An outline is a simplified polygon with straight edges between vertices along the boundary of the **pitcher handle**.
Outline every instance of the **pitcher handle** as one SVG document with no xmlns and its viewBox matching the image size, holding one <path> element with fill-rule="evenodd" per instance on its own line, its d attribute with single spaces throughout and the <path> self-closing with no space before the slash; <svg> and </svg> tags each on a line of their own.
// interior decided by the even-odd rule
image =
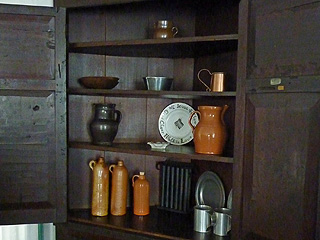
<svg viewBox="0 0 320 240">
<path fill-rule="evenodd" d="M 198 80 L 206 87 L 206 91 L 212 91 L 210 87 L 200 78 L 200 74 L 202 71 L 206 71 L 211 75 L 213 74 L 207 69 L 202 69 L 198 72 L 197 77 L 198 75 Z"/>
<path fill-rule="evenodd" d="M 172 27 L 172 29 L 171 29 L 173 33 L 173 37 L 175 37 L 175 34 L 176 36 L 178 32 L 178 28 L 176 27 Z"/>
<path fill-rule="evenodd" d="M 229 107 L 228 105 L 224 105 L 221 113 L 221 121 L 223 125 L 225 125 L 224 116 L 224 115 L 226 111 Z"/>
<path fill-rule="evenodd" d="M 89 163 L 89 166 L 92 171 L 95 165 L 96 165 L 96 161 L 95 160 L 91 160 Z"/>
<path fill-rule="evenodd" d="M 116 116 L 116 120 L 119 124 L 121 122 L 122 118 L 122 114 L 119 110 L 115 110 Z"/>
<path fill-rule="evenodd" d="M 113 169 L 115 166 L 115 164 L 111 164 L 113 165 L 110 165 L 109 170 L 112 174 L 113 173 Z"/>
<path fill-rule="evenodd" d="M 198 114 L 199 116 L 199 120 L 201 118 L 201 114 L 200 111 L 196 110 L 197 111 L 192 112 L 189 118 L 188 122 L 190 126 L 192 129 L 193 132 L 196 126 L 194 126 L 191 124 L 192 116 L 193 118 L 194 114 Z"/>
<path fill-rule="evenodd" d="M 137 177 L 139 177 L 139 175 L 134 175 L 132 178 L 132 185 L 134 188 L 134 179 Z"/>
</svg>

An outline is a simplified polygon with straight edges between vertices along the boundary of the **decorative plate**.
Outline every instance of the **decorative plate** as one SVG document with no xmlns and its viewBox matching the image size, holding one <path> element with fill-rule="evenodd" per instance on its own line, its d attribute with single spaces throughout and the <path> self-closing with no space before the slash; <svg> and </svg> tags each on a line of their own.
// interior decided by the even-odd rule
<svg viewBox="0 0 320 240">
<path fill-rule="evenodd" d="M 209 171 L 205 171 L 199 178 L 196 185 L 195 198 L 197 206 L 198 205 L 202 205 L 202 204 L 211 206 L 213 209 L 218 208 L 224 207 L 225 205 L 225 190 L 222 182 L 218 175 L 216 173 Z"/>
<path fill-rule="evenodd" d="M 189 118 L 191 114 L 194 110 L 191 106 L 185 103 L 177 102 L 178 103 L 173 103 L 169 105 L 161 112 L 158 123 L 158 127 L 160 134 L 164 140 L 174 145 L 183 145 L 193 140 L 193 131 L 189 123 Z M 194 114 L 191 120 L 191 125 L 196 126 L 199 121 L 197 114 Z"/>
</svg>

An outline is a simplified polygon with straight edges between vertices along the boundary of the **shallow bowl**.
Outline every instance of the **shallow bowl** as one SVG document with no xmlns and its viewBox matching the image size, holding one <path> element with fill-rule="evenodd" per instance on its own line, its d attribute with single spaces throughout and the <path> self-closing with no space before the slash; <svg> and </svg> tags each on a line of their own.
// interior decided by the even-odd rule
<svg viewBox="0 0 320 240">
<path fill-rule="evenodd" d="M 144 77 L 143 79 L 145 83 L 147 90 L 155 90 L 159 91 L 164 90 L 169 90 L 171 89 L 172 81 L 173 83 L 173 78 L 163 77 Z"/>
<path fill-rule="evenodd" d="M 83 77 L 79 79 L 79 83 L 84 87 L 86 88 L 97 89 L 111 89 L 115 87 L 119 82 L 119 78 L 115 77 L 105 76 L 107 77 L 95 76 L 90 76 L 88 77 Z"/>
</svg>

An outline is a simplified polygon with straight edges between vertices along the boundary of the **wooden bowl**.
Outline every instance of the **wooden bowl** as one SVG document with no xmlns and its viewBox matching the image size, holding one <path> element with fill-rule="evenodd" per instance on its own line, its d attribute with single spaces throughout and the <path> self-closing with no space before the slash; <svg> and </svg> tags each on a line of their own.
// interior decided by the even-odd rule
<svg viewBox="0 0 320 240">
<path fill-rule="evenodd" d="M 119 78 L 115 77 L 111 77 L 107 76 L 107 77 L 94 76 L 90 76 L 88 77 L 83 77 L 79 79 L 79 83 L 84 87 L 86 88 L 97 89 L 111 89 L 115 87 L 118 83 L 119 82 Z"/>
</svg>

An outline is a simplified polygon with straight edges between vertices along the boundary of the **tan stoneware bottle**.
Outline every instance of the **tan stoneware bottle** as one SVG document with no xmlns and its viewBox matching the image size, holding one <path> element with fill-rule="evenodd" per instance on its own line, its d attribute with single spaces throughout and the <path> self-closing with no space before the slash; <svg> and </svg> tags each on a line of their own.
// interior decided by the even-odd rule
<svg viewBox="0 0 320 240">
<path fill-rule="evenodd" d="M 217 106 L 198 106 L 198 111 L 194 111 L 190 116 L 189 121 L 189 125 L 193 128 L 193 132 L 195 148 L 195 153 L 212 154 L 221 155 L 223 152 L 224 146 L 226 142 L 227 136 L 226 126 L 224 120 L 224 116 L 225 112 L 228 108 L 228 105 L 224 105 L 223 107 Z M 194 114 L 198 114 L 200 119 L 198 124 L 194 127 L 190 122 Z"/>
<path fill-rule="evenodd" d="M 128 172 L 122 160 L 118 160 L 117 165 L 110 165 L 109 170 L 112 174 L 111 183 L 111 200 L 110 213 L 113 215 L 118 216 L 125 215 L 126 213 L 127 202 L 128 180 Z"/>
<path fill-rule="evenodd" d="M 97 161 L 93 160 L 89 161 L 89 166 L 93 172 L 92 189 L 92 209 L 91 211 L 92 215 L 97 216 L 104 216 L 108 215 L 109 193 L 109 173 L 107 164 L 105 162 L 103 157 L 100 157 Z"/>
<path fill-rule="evenodd" d="M 135 175 L 132 177 L 133 195 L 133 212 L 135 215 L 144 216 L 149 214 L 150 212 L 150 186 L 148 181 L 145 176 L 144 172 L 140 172 L 140 174 L 139 175 Z"/>
</svg>

